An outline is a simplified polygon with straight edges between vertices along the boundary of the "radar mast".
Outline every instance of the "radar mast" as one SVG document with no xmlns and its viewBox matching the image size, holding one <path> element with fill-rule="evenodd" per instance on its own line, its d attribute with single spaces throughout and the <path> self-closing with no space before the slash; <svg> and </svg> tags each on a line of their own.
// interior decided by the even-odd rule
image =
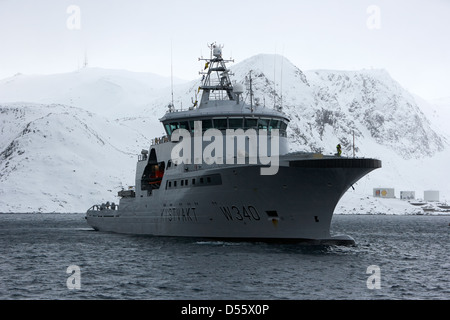
<svg viewBox="0 0 450 320">
<path fill-rule="evenodd" d="M 217 45 L 216 43 L 208 44 L 210 51 L 210 58 L 199 58 L 199 61 L 205 61 L 204 69 L 199 73 L 203 75 L 202 79 L 202 83 L 198 90 L 203 90 L 200 107 L 205 104 L 210 100 L 236 100 L 236 95 L 233 91 L 233 86 L 230 77 L 231 74 L 229 69 L 227 69 L 226 64 L 228 62 L 234 62 L 234 60 L 225 60 L 222 56 L 222 51 L 223 45 Z"/>
</svg>

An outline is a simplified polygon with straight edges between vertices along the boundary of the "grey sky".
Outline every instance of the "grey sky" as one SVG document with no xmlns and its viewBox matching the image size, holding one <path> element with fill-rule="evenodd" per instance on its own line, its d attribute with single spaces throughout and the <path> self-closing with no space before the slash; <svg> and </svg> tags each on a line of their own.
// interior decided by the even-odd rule
<svg viewBox="0 0 450 320">
<path fill-rule="evenodd" d="M 366 68 L 384 68 L 407 89 L 427 99 L 450 96 L 450 82 L 447 77 L 450 73 L 450 0 L 318 0 L 314 1 L 286 0 L 230 0 L 226 1 L 174 0 L 155 1 L 149 0 L 0 0 L 0 80 L 20 72 L 26 74 L 44 74 L 73 71 L 82 64 L 86 51 L 90 66 L 148 72 L 170 76 L 171 46 L 172 42 L 174 75 L 188 80 L 196 78 L 201 67 L 197 57 L 208 54 L 207 43 L 216 41 L 225 45 L 223 52 L 226 57 L 232 56 L 237 62 L 259 53 L 281 53 L 302 70 L 317 69 L 355 70 Z M 67 11 L 70 5 L 76 5 L 80 10 L 79 16 Z M 79 28 L 70 29 L 67 24 L 77 27 L 75 18 L 79 18 Z"/>
</svg>

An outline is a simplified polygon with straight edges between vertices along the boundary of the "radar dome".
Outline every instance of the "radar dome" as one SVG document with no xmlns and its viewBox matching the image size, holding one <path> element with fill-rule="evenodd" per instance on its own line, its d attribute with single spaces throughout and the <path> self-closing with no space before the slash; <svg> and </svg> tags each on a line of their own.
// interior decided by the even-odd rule
<svg viewBox="0 0 450 320">
<path fill-rule="evenodd" d="M 218 46 L 215 46 L 213 49 L 213 55 L 218 58 L 221 57 L 222 53 L 222 48 Z"/>
<path fill-rule="evenodd" d="M 243 85 L 239 83 L 235 83 L 233 86 L 233 92 L 237 94 L 242 94 L 244 91 L 244 87 Z"/>
</svg>

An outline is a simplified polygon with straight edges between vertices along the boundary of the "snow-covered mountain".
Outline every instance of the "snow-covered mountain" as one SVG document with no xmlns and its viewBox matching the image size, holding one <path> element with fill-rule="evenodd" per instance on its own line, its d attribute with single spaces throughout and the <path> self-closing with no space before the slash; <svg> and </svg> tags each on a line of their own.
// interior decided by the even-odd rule
<svg viewBox="0 0 450 320">
<path fill-rule="evenodd" d="M 242 81 L 251 69 L 255 80 L 254 88 L 260 101 L 266 101 L 266 105 L 274 105 L 274 96 L 276 105 L 282 105 L 284 112 L 291 116 L 290 135 L 293 150 L 304 149 L 310 151 L 333 152 L 335 147 L 339 142 L 348 155 L 352 153 L 353 133 L 356 141 L 373 140 L 378 144 L 389 147 L 405 159 L 427 157 L 443 150 L 445 145 L 445 139 L 434 131 L 414 97 L 404 89 L 383 70 L 341 71 L 319 70 L 303 72 L 283 57 L 278 57 L 278 66 L 283 69 L 277 79 L 270 65 L 273 55 L 260 55 L 252 58 L 248 63 L 244 62 L 237 68 L 236 75 Z M 370 149 L 364 150 L 364 143 L 356 147 L 367 156 L 374 156 Z"/>
<path fill-rule="evenodd" d="M 72 73 L 43 76 L 20 75 L 0 81 L 0 212 L 49 211 L 63 212 L 84 211 L 95 202 L 116 201 L 117 190 L 134 184 L 135 161 L 141 149 L 148 149 L 150 139 L 162 135 L 163 129 L 158 120 L 164 114 L 171 99 L 170 79 L 153 75 L 113 70 L 87 68 Z M 382 70 L 341 71 L 323 70 L 302 71 L 283 56 L 260 54 L 231 66 L 234 80 L 247 86 L 251 75 L 256 105 L 281 108 L 291 119 L 288 133 L 292 151 L 304 150 L 333 154 L 337 143 L 342 144 L 344 155 L 352 156 L 354 136 L 356 156 L 373 157 L 383 160 L 383 167 L 369 174 L 348 191 L 335 210 L 343 213 L 364 212 L 380 212 L 380 203 L 371 197 L 373 187 L 394 187 L 398 197 L 400 190 L 414 190 L 419 199 L 427 189 L 440 189 L 442 201 L 450 198 L 448 159 L 450 159 L 449 134 L 444 117 L 449 118 L 443 109 L 412 95 Z M 176 108 L 189 108 L 200 83 L 200 78 L 189 82 L 175 81 L 174 100 Z M 406 212 L 410 205 L 406 204 L 390 212 Z"/>
<path fill-rule="evenodd" d="M 54 212 L 78 212 L 86 210 L 96 197 L 101 201 L 107 201 L 114 198 L 119 190 L 134 184 L 134 174 L 136 155 L 142 148 L 148 148 L 150 141 L 139 132 L 116 121 L 112 121 L 82 109 L 60 105 L 26 104 L 17 103 L 6 105 L 0 104 L 0 121 L 1 125 L 0 138 L 0 212 Z"/>
<path fill-rule="evenodd" d="M 385 70 L 364 70 L 356 72 L 330 71 L 319 71 L 309 72 L 308 76 L 316 91 L 316 128 L 320 132 L 329 131 L 340 139 L 349 153 L 353 143 L 349 138 L 354 131 L 356 140 L 373 139 L 379 144 L 387 146 L 406 159 L 428 157 L 444 149 L 445 140 L 434 131 L 414 97 L 389 76 Z"/>
<path fill-rule="evenodd" d="M 434 130 L 447 138 L 447 141 L 450 141 L 450 128 L 449 124 L 450 118 L 450 97 L 448 97 L 426 101 L 419 97 L 415 96 L 416 100 L 420 103 L 425 114 L 432 124 Z"/>
<path fill-rule="evenodd" d="M 0 101 L 4 103 L 11 102 L 31 102 L 43 104 L 60 104 L 78 107 L 97 114 L 110 118 L 124 117 L 141 111 L 151 101 L 160 94 L 160 90 L 171 85 L 171 78 L 160 76 L 155 74 L 97 68 L 84 68 L 73 72 L 47 75 L 28 75 L 18 74 L 0 81 Z M 177 84 L 186 82 L 175 78 L 173 82 Z"/>
</svg>

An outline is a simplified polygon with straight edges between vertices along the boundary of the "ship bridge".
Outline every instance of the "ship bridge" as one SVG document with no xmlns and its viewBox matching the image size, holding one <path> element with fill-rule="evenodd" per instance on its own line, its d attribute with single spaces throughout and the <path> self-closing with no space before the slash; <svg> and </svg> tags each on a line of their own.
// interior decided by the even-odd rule
<svg viewBox="0 0 450 320">
<path fill-rule="evenodd" d="M 222 46 L 214 44 L 209 45 L 211 52 L 209 59 L 199 58 L 199 61 L 205 61 L 204 69 L 200 73 L 202 76 L 202 83 L 199 87 L 197 93 L 202 92 L 199 105 L 196 97 L 193 101 L 193 105 L 188 110 L 180 111 L 175 110 L 173 104 L 169 105 L 169 111 L 159 120 L 162 122 L 169 140 L 173 132 L 178 129 L 185 129 L 194 134 L 194 122 L 200 121 L 202 125 L 202 132 L 211 129 L 217 129 L 223 131 L 229 129 L 235 130 L 240 129 L 246 130 L 251 129 L 259 130 L 263 129 L 269 132 L 274 129 L 279 129 L 279 137 L 286 137 L 286 131 L 289 121 L 288 117 L 283 113 L 278 110 L 268 108 L 261 106 L 253 106 L 253 100 L 252 81 L 250 76 L 249 82 L 250 104 L 246 104 L 241 97 L 244 91 L 244 86 L 239 83 L 232 83 L 230 79 L 231 71 L 227 68 L 226 63 L 234 60 L 226 60 L 222 58 Z"/>
</svg>

